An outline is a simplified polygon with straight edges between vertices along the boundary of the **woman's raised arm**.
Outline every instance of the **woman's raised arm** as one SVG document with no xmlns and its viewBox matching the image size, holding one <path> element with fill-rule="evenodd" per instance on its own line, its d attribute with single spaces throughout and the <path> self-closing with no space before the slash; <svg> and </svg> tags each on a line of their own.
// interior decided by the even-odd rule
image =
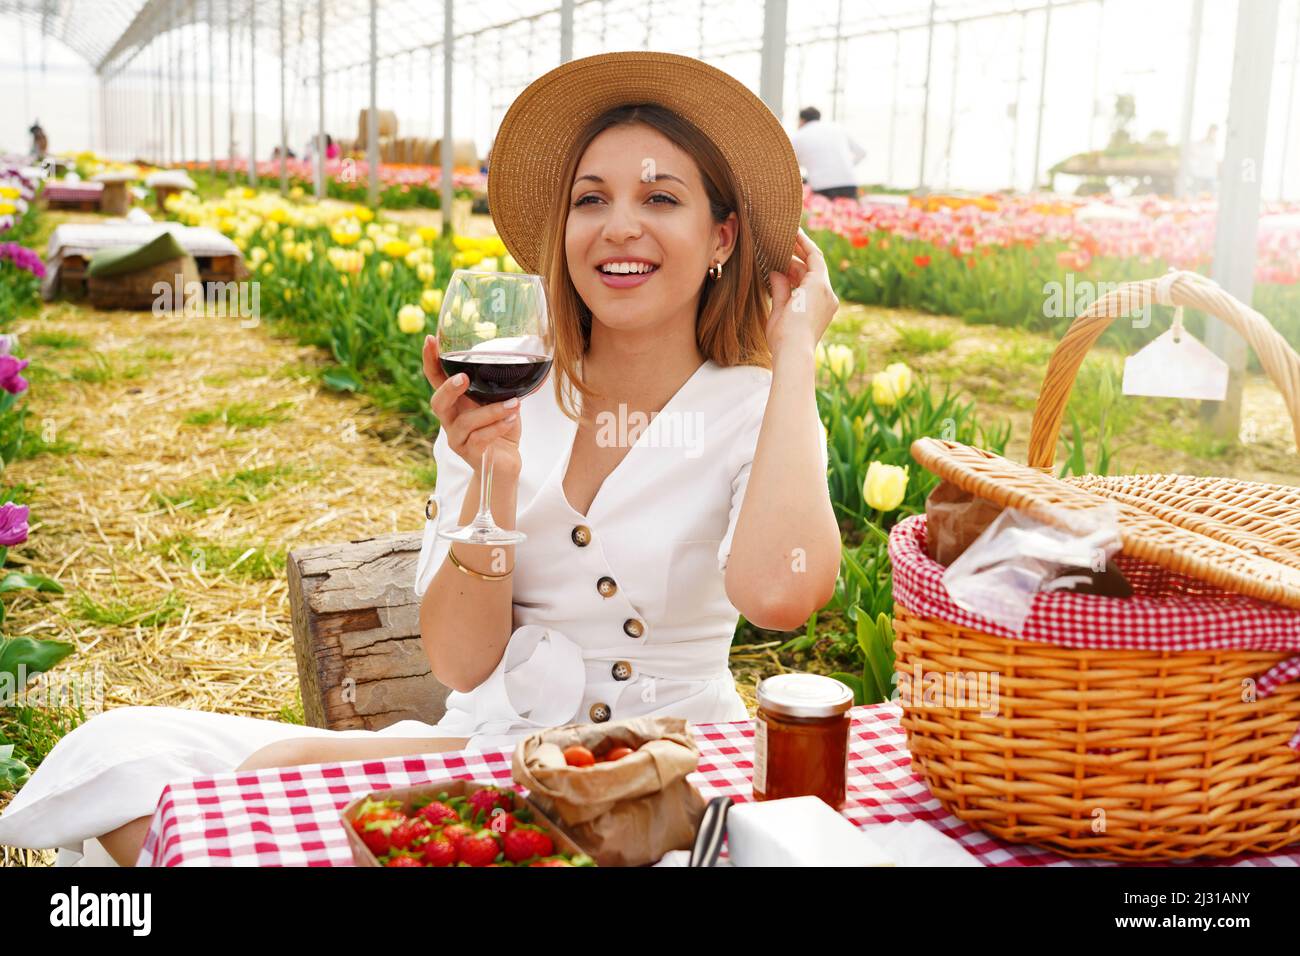
<svg viewBox="0 0 1300 956">
<path fill-rule="evenodd" d="M 827 486 L 820 421 L 815 398 L 815 348 L 840 303 L 831 288 L 822 253 L 801 229 L 787 273 L 771 273 L 773 308 L 766 335 L 773 355 L 772 382 L 725 574 L 727 596 L 747 620 L 760 627 L 775 630 L 794 630 L 832 597 L 840 563 L 840 537 Z"/>
</svg>

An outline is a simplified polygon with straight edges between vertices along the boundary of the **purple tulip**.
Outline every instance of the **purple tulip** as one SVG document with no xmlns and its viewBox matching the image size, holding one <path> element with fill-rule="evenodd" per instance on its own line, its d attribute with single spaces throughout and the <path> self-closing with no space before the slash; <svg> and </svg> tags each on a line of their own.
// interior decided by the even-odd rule
<svg viewBox="0 0 1300 956">
<path fill-rule="evenodd" d="M 16 243 L 0 243 L 0 261 L 7 260 L 12 262 L 19 268 L 29 272 L 38 278 L 43 278 L 45 274 L 45 267 L 39 256 L 34 252 Z"/>
<path fill-rule="evenodd" d="M 0 546 L 9 547 L 25 542 L 28 537 L 28 525 L 29 507 L 25 505 L 18 505 L 11 502 L 7 502 L 0 506 Z"/>
<path fill-rule="evenodd" d="M 12 394 L 18 394 L 28 389 L 28 382 L 19 374 L 25 369 L 29 363 L 27 359 L 19 359 L 11 355 L 0 355 L 0 388 Z"/>
</svg>

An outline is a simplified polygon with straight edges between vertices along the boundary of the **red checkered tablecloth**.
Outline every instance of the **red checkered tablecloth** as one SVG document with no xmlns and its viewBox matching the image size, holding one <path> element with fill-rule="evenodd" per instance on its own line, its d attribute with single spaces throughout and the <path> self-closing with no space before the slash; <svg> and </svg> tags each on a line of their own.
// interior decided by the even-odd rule
<svg viewBox="0 0 1300 956">
<path fill-rule="evenodd" d="M 163 790 L 138 862 L 139 866 L 214 865 L 352 865 L 352 856 L 338 813 L 351 799 L 371 791 L 460 777 L 511 785 L 510 751 L 447 753 L 232 773 L 175 783 Z M 968 826 L 943 810 L 920 777 L 912 772 L 897 704 L 854 708 L 845 817 L 860 826 L 897 821 L 922 821 L 958 841 L 984 865 L 1105 865 L 1070 859 L 1039 848 L 1005 843 Z M 692 728 L 702 753 L 698 769 L 690 778 L 706 799 L 725 794 L 738 801 L 751 800 L 752 723 L 694 724 Z M 1293 851 L 1205 862 L 1209 865 L 1300 866 L 1299 845 Z"/>
</svg>

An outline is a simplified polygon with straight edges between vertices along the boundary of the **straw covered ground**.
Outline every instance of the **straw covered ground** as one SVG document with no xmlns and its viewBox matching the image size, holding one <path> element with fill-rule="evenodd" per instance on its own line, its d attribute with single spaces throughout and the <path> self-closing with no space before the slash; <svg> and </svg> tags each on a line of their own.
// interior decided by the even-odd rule
<svg viewBox="0 0 1300 956">
<path fill-rule="evenodd" d="M 29 487 L 33 523 L 28 544 L 10 554 L 60 581 L 68 593 L 53 599 L 11 595 L 6 633 L 73 642 L 78 651 L 43 679 L 78 680 L 90 699 L 102 682 L 104 708 L 142 704 L 176 706 L 295 721 L 301 721 L 284 566 L 286 549 L 417 528 L 432 469 L 428 442 L 360 398 L 326 391 L 317 380 L 324 353 L 228 318 L 156 318 L 146 313 L 99 313 L 72 305 L 54 305 L 16 329 L 31 361 L 30 423 L 55 450 L 6 468 L 6 482 Z"/>
</svg>

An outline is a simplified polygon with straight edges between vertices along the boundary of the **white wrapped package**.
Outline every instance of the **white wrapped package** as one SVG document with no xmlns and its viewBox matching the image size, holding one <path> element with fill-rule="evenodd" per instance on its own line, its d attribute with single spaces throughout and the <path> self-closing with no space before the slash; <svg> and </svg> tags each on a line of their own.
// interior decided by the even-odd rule
<svg viewBox="0 0 1300 956">
<path fill-rule="evenodd" d="M 803 796 L 767 801 L 736 804 L 729 810 L 726 821 L 729 860 L 733 866 L 892 866 L 896 863 L 865 833 L 816 796 Z"/>
</svg>

